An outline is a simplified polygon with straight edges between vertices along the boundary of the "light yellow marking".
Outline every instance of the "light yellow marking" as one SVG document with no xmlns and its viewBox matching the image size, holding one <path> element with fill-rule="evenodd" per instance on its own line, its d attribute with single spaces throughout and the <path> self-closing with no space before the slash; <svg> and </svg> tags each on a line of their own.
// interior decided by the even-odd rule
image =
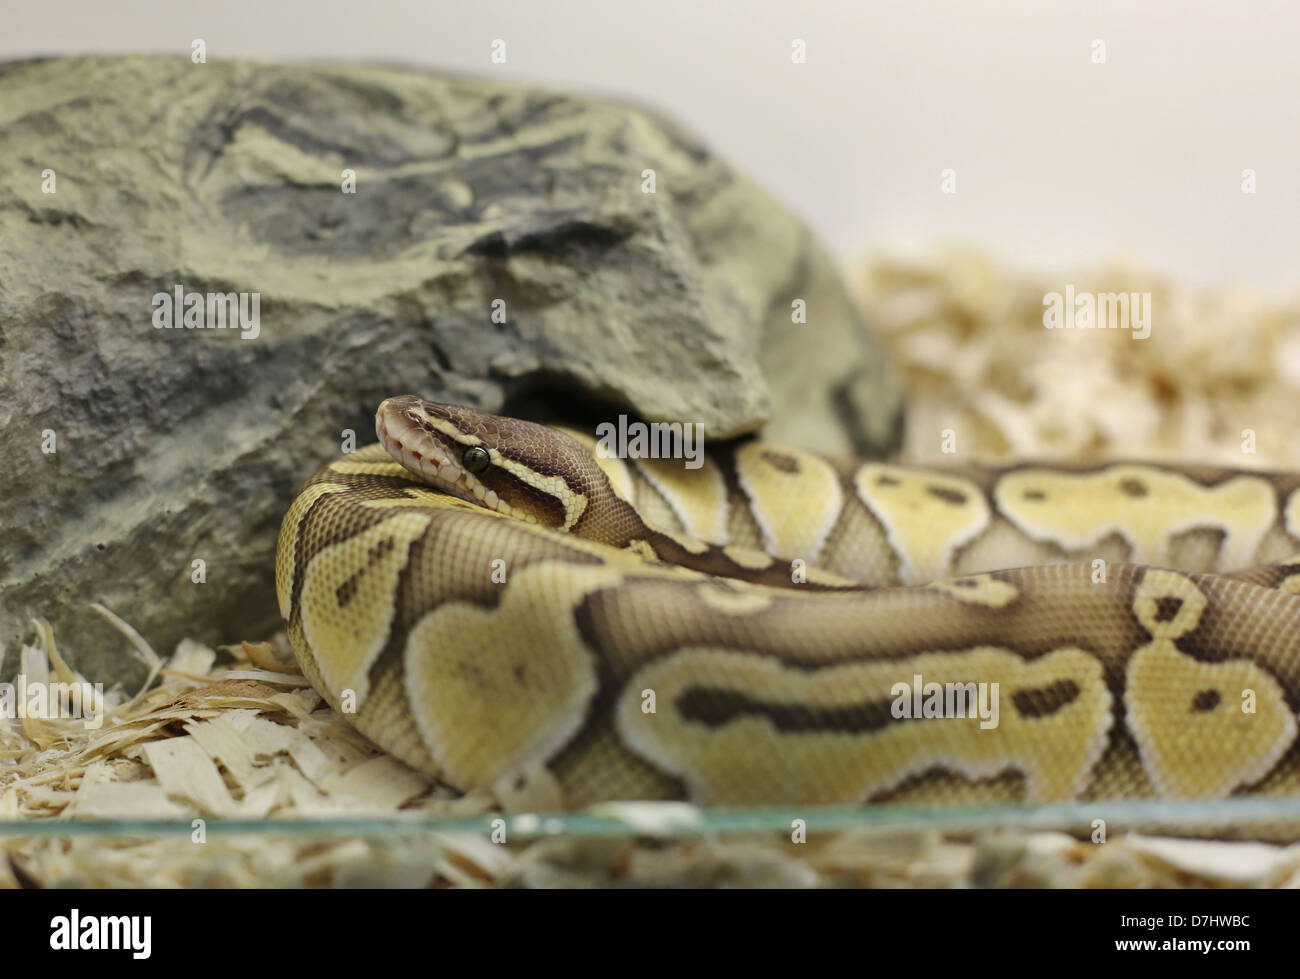
<svg viewBox="0 0 1300 979">
<path fill-rule="evenodd" d="M 991 608 L 1004 608 L 1011 604 L 1019 595 L 1018 589 L 1008 582 L 997 579 L 988 574 L 981 574 L 933 582 L 926 587 L 943 592 L 965 603 L 978 605 Z"/>
<path fill-rule="evenodd" d="M 499 501 L 497 510 L 480 503 L 473 503 L 433 489 L 420 482 L 418 476 L 396 462 L 357 462 L 344 459 L 329 464 L 329 470 L 345 475 L 372 475 L 404 478 L 410 484 L 401 488 L 405 495 L 401 497 L 359 500 L 357 505 L 369 509 L 385 509 L 395 505 L 425 505 L 446 508 L 470 509 L 499 516 L 507 516 L 530 523 L 538 523 L 534 516 L 514 509 Z M 337 491 L 344 491 L 347 487 L 339 486 Z"/>
<path fill-rule="evenodd" d="M 597 452 L 598 441 L 588 433 L 579 430 L 561 426 L 554 426 L 556 430 L 564 433 L 575 439 L 593 458 L 596 463 L 610 481 L 611 487 L 616 496 L 629 503 L 634 503 L 634 481 L 628 466 L 623 460 L 615 456 L 606 456 Z"/>
<path fill-rule="evenodd" d="M 295 498 L 283 520 L 277 543 L 276 570 L 276 586 L 279 608 L 283 621 L 288 622 L 291 617 L 290 605 L 293 579 L 296 568 L 294 558 L 303 518 L 317 500 L 323 496 L 345 491 L 346 487 L 340 484 L 320 482 L 308 487 Z"/>
<path fill-rule="evenodd" d="M 1021 470 L 1002 476 L 993 492 L 999 511 L 1029 536 L 1072 551 L 1092 547 L 1110 534 L 1118 534 L 1132 547 L 1131 562 L 1149 564 L 1168 564 L 1171 541 L 1179 533 L 1200 528 L 1217 528 L 1225 533 L 1218 570 L 1233 571 L 1251 567 L 1260 544 L 1276 518 L 1276 499 L 1271 483 L 1254 476 L 1237 476 L 1213 487 L 1205 487 L 1182 474 L 1152 466 L 1116 465 L 1095 473 L 1072 473 L 1043 468 Z"/>
<path fill-rule="evenodd" d="M 464 431 L 451 421 L 437 417 L 421 411 L 422 418 L 434 428 L 465 446 L 480 446 L 484 444 L 481 439 Z"/>
<path fill-rule="evenodd" d="M 824 586 L 846 587 L 861 586 L 860 582 L 825 570 L 819 567 L 812 566 L 805 569 L 804 573 L 806 583 Z"/>
<path fill-rule="evenodd" d="M 635 465 L 648 482 L 663 496 L 687 533 L 693 537 L 715 544 L 724 544 L 728 541 L 727 526 L 727 490 L 722 472 L 711 459 L 703 458 L 701 467 L 694 470 L 686 469 L 681 459 L 634 459 Z"/>
<path fill-rule="evenodd" d="M 396 462 L 362 462 L 354 461 L 344 458 L 330 463 L 328 467 L 331 471 L 346 475 L 373 475 L 414 479 L 413 474 L 403 466 Z"/>
<path fill-rule="evenodd" d="M 956 550 L 979 535 L 989 526 L 991 513 L 985 495 L 978 485 L 967 479 L 933 472 L 880 464 L 864 464 L 857 473 L 854 482 L 859 497 L 884 528 L 887 539 L 900 561 L 899 579 L 901 584 L 919 584 L 943 577 L 950 573 Z"/>
<path fill-rule="evenodd" d="M 973 779 L 991 777 L 1010 769 L 1023 773 L 1028 801 L 1074 798 L 1088 786 L 1092 768 L 1103 754 L 1112 720 L 1111 699 L 1099 660 L 1078 648 L 1061 648 L 1031 662 L 1000 648 L 980 647 L 960 652 L 932 652 L 897 661 L 848 664 L 812 671 L 790 668 L 774 658 L 721 649 L 687 648 L 650 664 L 630 679 L 617 705 L 617 728 L 628 745 L 650 762 L 684 781 L 694 802 L 712 805 L 855 804 L 930 769 L 945 769 Z M 890 720 L 872 731 L 781 731 L 762 714 L 742 714 L 713 727 L 683 718 L 676 707 L 682 695 L 694 688 L 720 689 L 755 701 L 840 710 L 858 705 L 893 703 L 895 684 L 910 686 L 917 673 L 929 684 L 999 682 L 999 724 L 983 730 L 979 716 Z M 1038 717 L 1023 716 L 1012 704 L 1015 691 L 1044 688 L 1061 681 L 1074 681 L 1078 695 L 1055 711 Z M 653 714 L 642 713 L 640 691 L 655 689 L 659 709 Z"/>
<path fill-rule="evenodd" d="M 814 565 L 843 507 L 843 491 L 834 469 L 823 458 L 799 449 L 762 442 L 749 442 L 735 452 L 736 475 L 763 537 L 765 551 L 782 559 L 801 558 Z M 790 472 L 784 467 L 793 464 Z"/>
<path fill-rule="evenodd" d="M 409 544 L 425 532 L 432 515 L 415 510 L 399 511 L 390 519 L 320 550 L 307 565 L 299 604 L 303 630 L 324 683 L 335 694 L 347 688 L 356 692 L 358 708 L 363 704 L 369 687 L 368 671 L 388 640 L 395 607 L 395 590 L 400 573 L 407 563 Z M 340 591 L 352 593 L 345 601 Z"/>
<path fill-rule="evenodd" d="M 1300 574 L 1292 574 L 1283 579 L 1277 586 L 1278 590 L 1282 591 L 1288 594 L 1300 595 Z"/>
<path fill-rule="evenodd" d="M 722 554 L 738 566 L 752 570 L 764 570 L 774 565 L 774 559 L 768 554 L 755 549 L 731 546 L 722 548 Z"/>
<path fill-rule="evenodd" d="M 623 549 L 637 555 L 645 560 L 658 562 L 660 559 L 648 541 L 643 539 L 634 539 Z"/>
<path fill-rule="evenodd" d="M 1134 597 L 1133 610 L 1142 626 L 1157 639 L 1177 639 L 1194 630 L 1199 622 L 1207 603 L 1206 597 L 1191 579 L 1179 573 L 1163 569 L 1150 569 L 1145 573 Z M 1171 617 L 1161 618 L 1162 602 L 1177 609 Z"/>
<path fill-rule="evenodd" d="M 439 509 L 452 509 L 467 510 L 493 517 L 503 517 L 503 515 L 483 507 L 446 494 L 414 487 L 405 487 L 407 496 L 402 498 L 387 498 L 355 501 L 360 509 L 388 510 L 398 507 L 427 507 Z"/>
<path fill-rule="evenodd" d="M 1226 797 L 1236 788 L 1262 779 L 1286 751 L 1297 735 L 1297 724 L 1286 703 L 1281 685 L 1264 669 L 1243 657 L 1216 663 L 1201 662 L 1177 649 L 1175 641 L 1195 629 L 1207 604 L 1205 596 L 1190 579 L 1170 571 L 1148 570 L 1135 597 L 1134 612 L 1153 638 L 1134 653 L 1127 664 L 1124 700 L 1129 728 L 1137 744 L 1145 770 L 1159 793 L 1170 798 L 1197 799 Z M 1256 713 L 1242 712 L 1242 693 L 1254 690 Z M 1175 602 L 1180 602 L 1174 615 L 1168 615 Z M 1165 621 L 1159 618 L 1163 598 Z"/>
<path fill-rule="evenodd" d="M 572 615 L 575 606 L 589 591 L 618 584 L 623 576 L 614 568 L 545 562 L 522 569 L 511 578 L 497 608 L 487 609 L 459 602 L 442 605 L 424 616 L 410 632 L 404 654 L 408 695 L 423 740 L 451 783 L 462 789 L 487 788 L 501 776 L 545 761 L 568 741 L 583 724 L 588 703 L 598 687 L 592 655 L 583 644 Z"/>
<path fill-rule="evenodd" d="M 1293 538 L 1300 538 L 1300 488 L 1291 493 L 1284 505 L 1283 512 L 1284 527 L 1289 535 Z"/>
<path fill-rule="evenodd" d="M 489 451 L 493 464 L 514 476 L 524 483 L 553 497 L 561 503 L 565 512 L 565 518 L 561 530 L 568 531 L 573 527 L 586 509 L 589 499 L 583 494 L 575 493 L 561 476 L 545 476 L 523 464 L 503 455 L 496 448 Z"/>
</svg>

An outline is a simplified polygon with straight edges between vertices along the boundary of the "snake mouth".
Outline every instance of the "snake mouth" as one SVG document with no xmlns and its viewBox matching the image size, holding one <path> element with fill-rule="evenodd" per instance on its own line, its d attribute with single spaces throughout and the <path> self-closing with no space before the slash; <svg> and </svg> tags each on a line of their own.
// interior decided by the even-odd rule
<svg viewBox="0 0 1300 979">
<path fill-rule="evenodd" d="M 468 475 L 450 448 L 432 433 L 421 413 L 419 400 L 408 395 L 386 399 L 380 404 L 375 417 L 376 434 L 379 441 L 394 459 L 415 476 L 426 483 L 469 502 L 478 502 L 467 487 Z"/>
<path fill-rule="evenodd" d="M 387 398 L 376 411 L 376 435 L 388 453 L 417 479 L 447 494 L 497 513 L 535 522 L 535 518 L 512 507 L 481 479 L 466 468 L 462 461 L 467 448 L 474 448 L 479 439 L 468 445 L 456 440 L 446 429 L 455 427 L 444 407 L 409 395 Z"/>
</svg>

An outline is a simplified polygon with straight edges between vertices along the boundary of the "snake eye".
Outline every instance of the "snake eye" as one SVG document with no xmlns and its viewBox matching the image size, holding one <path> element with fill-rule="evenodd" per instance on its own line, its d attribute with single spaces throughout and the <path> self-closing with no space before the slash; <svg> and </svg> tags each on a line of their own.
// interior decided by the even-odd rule
<svg viewBox="0 0 1300 979">
<path fill-rule="evenodd" d="M 472 446 L 465 450 L 462 461 L 465 469 L 469 472 L 474 474 L 481 473 L 489 467 L 491 461 L 488 452 L 480 447 Z"/>
</svg>

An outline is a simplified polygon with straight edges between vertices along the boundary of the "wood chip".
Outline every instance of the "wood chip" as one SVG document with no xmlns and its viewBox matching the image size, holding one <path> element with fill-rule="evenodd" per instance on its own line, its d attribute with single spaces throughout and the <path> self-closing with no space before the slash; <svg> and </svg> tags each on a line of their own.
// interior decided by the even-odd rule
<svg viewBox="0 0 1300 979">
<path fill-rule="evenodd" d="M 202 810 L 221 816 L 232 814 L 237 807 L 213 759 L 192 736 L 186 736 L 145 744 L 144 749 L 145 756 L 162 786 L 171 798 L 192 803 Z"/>
</svg>

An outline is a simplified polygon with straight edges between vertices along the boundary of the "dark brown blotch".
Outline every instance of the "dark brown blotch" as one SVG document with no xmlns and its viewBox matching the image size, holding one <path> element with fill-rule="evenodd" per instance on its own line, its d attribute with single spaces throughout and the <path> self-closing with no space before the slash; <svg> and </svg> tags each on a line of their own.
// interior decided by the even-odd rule
<svg viewBox="0 0 1300 979">
<path fill-rule="evenodd" d="M 1220 693 L 1214 689 L 1208 689 L 1197 692 L 1192 701 L 1191 710 L 1195 713 L 1206 713 L 1214 710 L 1220 703 L 1222 699 Z"/>
<path fill-rule="evenodd" d="M 959 491 L 944 487 L 932 485 L 928 485 L 926 489 L 929 494 L 942 501 L 951 505 L 957 506 L 964 505 L 968 499 L 967 495 Z"/>
<path fill-rule="evenodd" d="M 769 464 L 782 472 L 790 474 L 796 474 L 801 470 L 797 458 L 770 450 L 764 450 L 761 457 Z"/>
<path fill-rule="evenodd" d="M 1143 481 L 1130 477 L 1120 481 L 1119 486 L 1121 492 L 1130 497 L 1135 498 L 1141 498 L 1149 495 L 1149 490 Z"/>
<path fill-rule="evenodd" d="M 819 707 L 802 704 L 758 700 L 732 690 L 709 687 L 694 687 L 683 692 L 676 700 L 675 707 L 683 720 L 717 728 L 748 716 L 764 717 L 779 731 L 787 733 L 808 733 L 826 731 L 859 734 L 883 729 L 894 720 L 891 713 L 892 699 L 837 707 Z"/>
<path fill-rule="evenodd" d="M 1177 616 L 1183 605 L 1183 599 L 1175 596 L 1164 596 L 1156 599 L 1155 620 L 1159 622 L 1170 622 Z"/>
<path fill-rule="evenodd" d="M 1012 696 L 1013 706 L 1022 717 L 1033 718 L 1047 717 L 1057 712 L 1078 698 L 1080 690 L 1075 680 L 1067 679 L 1057 681 L 1044 687 L 1024 689 L 1015 691 Z"/>
</svg>

